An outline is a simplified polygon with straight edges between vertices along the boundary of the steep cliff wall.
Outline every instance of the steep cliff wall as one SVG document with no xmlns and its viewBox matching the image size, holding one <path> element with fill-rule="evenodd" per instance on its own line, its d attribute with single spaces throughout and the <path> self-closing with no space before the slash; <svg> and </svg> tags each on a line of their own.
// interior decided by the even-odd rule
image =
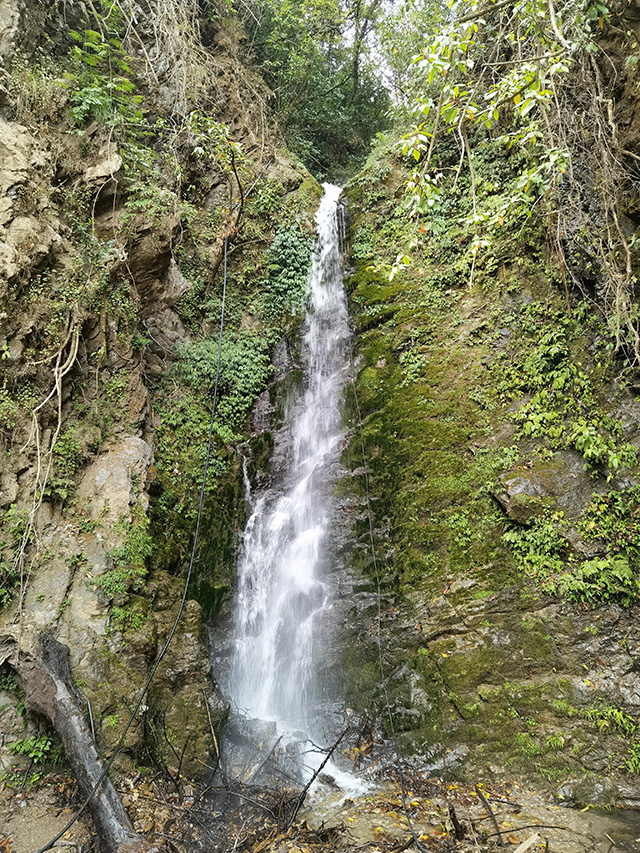
<svg viewBox="0 0 640 853">
<path fill-rule="evenodd" d="M 372 157 L 367 168 L 349 185 L 352 276 L 347 280 L 358 341 L 357 395 L 362 414 L 366 457 L 363 461 L 353 399 L 354 433 L 343 459 L 353 475 L 345 481 L 360 542 L 351 561 L 375 583 L 368 531 L 365 470 L 369 472 L 376 545 L 383 592 L 383 645 L 394 716 L 405 754 L 421 753 L 432 767 L 473 779 L 498 780 L 518 776 L 548 787 L 563 801 L 640 805 L 638 718 L 640 714 L 637 607 L 640 565 L 638 550 L 640 407 L 632 338 L 618 348 L 615 325 L 603 310 L 604 274 L 590 248 L 608 218 L 596 200 L 601 168 L 582 147 L 575 156 L 586 203 L 573 211 L 573 231 L 561 234 L 562 249 L 548 230 L 556 215 L 552 208 L 543 216 L 511 212 L 483 230 L 481 245 L 471 218 L 471 180 L 483 209 L 500 210 L 518 157 L 488 139 L 474 149 L 475 177 L 461 170 L 459 145 L 447 136 L 436 147 L 440 202 L 415 217 L 405 197 L 411 164 L 397 146 Z M 603 39 L 602 84 L 628 155 L 615 180 L 627 180 L 628 191 L 617 214 L 630 244 L 635 246 L 637 185 L 631 178 L 638 120 L 635 64 L 629 62 L 634 34 Z M 366 707 L 380 695 L 374 605 L 352 616 L 364 621 L 369 644 L 351 644 L 348 654 L 353 702 Z M 571 121 L 578 125 L 581 106 L 577 100 Z M 638 254 L 632 249 L 633 272 L 637 274 Z"/>
<path fill-rule="evenodd" d="M 125 739 L 125 761 L 156 762 L 199 775 L 225 718 L 227 708 L 212 686 L 201 612 L 214 613 L 232 579 L 236 537 L 244 513 L 236 444 L 248 435 L 248 413 L 272 376 L 271 353 L 296 323 L 303 297 L 319 186 L 299 163 L 283 154 L 266 105 L 269 93 L 262 81 L 239 60 L 244 34 L 230 11 L 203 3 L 199 16 L 180 17 L 184 4 L 164 4 L 162 21 L 153 16 L 157 4 L 49 4 L 8 2 L 2 16 L 3 80 L 0 137 L 0 635 L 21 654 L 38 654 L 41 636 L 50 634 L 69 648 L 74 685 L 104 748 L 117 743 L 177 612 L 190 550 L 205 452 L 220 320 L 224 237 L 228 235 L 228 297 L 214 443 L 201 535 L 186 612 L 138 717 Z M 16 754 L 44 736 L 41 765 L 55 750 L 49 733 L 21 712 L 11 657 L 2 667 L 0 769 L 19 784 L 30 766 Z"/>
</svg>

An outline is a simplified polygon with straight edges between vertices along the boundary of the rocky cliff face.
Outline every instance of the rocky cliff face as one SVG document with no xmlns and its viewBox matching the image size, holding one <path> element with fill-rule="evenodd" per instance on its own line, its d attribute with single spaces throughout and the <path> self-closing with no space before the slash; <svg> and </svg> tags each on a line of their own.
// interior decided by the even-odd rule
<svg viewBox="0 0 640 853">
<path fill-rule="evenodd" d="M 348 664 L 355 706 L 379 701 L 374 570 L 369 539 L 366 493 L 370 493 L 383 605 L 383 653 L 394 717 L 405 754 L 421 754 L 431 768 L 467 778 L 495 781 L 517 776 L 549 788 L 560 801 L 638 806 L 640 683 L 637 670 L 640 639 L 637 629 L 638 574 L 637 531 L 640 432 L 635 365 L 620 350 L 588 287 L 568 292 L 560 258 L 548 249 L 543 226 L 535 217 L 502 221 L 488 237 L 481 254 L 471 256 L 472 232 L 464 223 L 466 191 L 442 175 L 446 224 L 426 215 L 408 267 L 389 280 L 393 262 L 418 229 L 402 206 L 408 163 L 394 149 L 380 153 L 347 189 L 352 217 L 350 248 L 353 273 L 347 281 L 358 342 L 359 360 L 356 384 L 365 448 L 363 460 L 356 407 L 350 406 L 355 431 L 342 459 L 351 473 L 342 486 L 359 541 L 350 562 L 373 581 L 369 599 L 353 609 L 360 642 L 349 644 Z M 494 150 L 476 154 L 479 186 L 490 193 L 495 174 L 509 174 L 509 158 Z M 443 142 L 437 168 L 455 173 L 455 153 Z M 627 124 L 637 122 L 633 100 L 615 107 Z"/>
<path fill-rule="evenodd" d="M 269 354 L 299 309 L 309 249 L 309 217 L 317 198 L 317 186 L 303 168 L 280 155 L 265 112 L 266 88 L 238 59 L 242 34 L 235 22 L 210 13 L 184 38 L 198 38 L 196 57 L 186 58 L 182 78 L 170 61 L 176 46 L 154 38 L 153 6 L 132 5 L 128 32 L 135 44 L 121 42 L 127 27 L 120 9 L 86 11 L 82 4 L 5 3 L 0 11 L 2 70 L 0 146 L 0 635 L 26 654 L 37 654 L 41 636 L 50 634 L 69 648 L 74 684 L 104 748 L 116 745 L 178 610 L 203 464 L 212 374 L 207 340 L 218 332 L 224 234 L 229 234 L 230 304 L 224 342 L 220 400 L 203 529 L 191 593 L 175 637 L 125 744 L 126 757 L 201 773 L 227 712 L 213 685 L 201 611 L 216 609 L 232 577 L 236 530 L 243 513 L 235 442 L 246 434 L 249 409 L 270 378 Z M 39 734 L 39 724 L 18 714 L 19 698 L 6 655 L 0 661 L 3 686 L 0 768 L 10 776 L 22 764 L 11 745 Z M 299 279 L 276 280 L 291 246 L 298 250 Z M 121 75 L 113 85 L 106 69 L 118 66 Z M 189 62 L 212 72 L 205 80 Z M 268 254 L 277 233 L 280 249 Z"/>
<path fill-rule="evenodd" d="M 152 3 L 130 4 L 131 20 L 75 4 L 0 2 L 0 444 L 0 646 L 36 656 L 44 634 L 68 646 L 74 685 L 104 749 L 116 744 L 177 611 L 193 532 L 217 353 L 224 235 L 228 235 L 229 293 L 211 479 L 205 491 L 205 521 L 185 613 L 139 718 L 127 735 L 125 758 L 198 774 L 227 712 L 212 683 L 202 619 L 219 611 L 232 583 L 237 534 L 244 520 L 238 443 L 250 439 L 251 478 L 264 479 L 287 387 L 299 381 L 295 345 L 319 187 L 302 166 L 282 153 L 268 118 L 268 90 L 242 62 L 242 29 L 219 8 L 191 23 L 174 17 L 155 27 Z M 345 687 L 348 705 L 366 712 L 381 707 L 377 620 L 379 598 L 368 535 L 371 509 L 381 590 L 383 658 L 402 750 L 439 771 L 493 781 L 518 776 L 544 786 L 565 802 L 640 805 L 638 572 L 639 429 L 636 368 L 600 314 L 597 285 L 575 232 L 568 255 L 585 289 L 572 291 L 536 217 L 503 221 L 478 258 L 472 258 L 465 183 L 446 186 L 447 220 L 426 231 L 408 269 L 390 281 L 389 270 L 414 225 L 401 206 L 408 167 L 396 151 L 379 153 L 350 185 L 352 275 L 347 280 L 357 342 L 356 381 L 344 407 L 353 431 L 344 452 L 334 550 L 346 624 Z M 14 747 L 41 736 L 41 722 L 23 715 L 9 654 L 0 655 L 0 767 L 10 781 L 26 771 Z M 616 42 L 608 47 L 616 74 L 602 69 L 626 149 L 638 158 L 635 70 Z M 489 148 L 478 162 L 479 190 L 493 193 L 509 157 Z M 631 192 L 620 220 L 632 240 L 637 199 Z M 332 649 L 323 662 L 327 680 L 340 677 Z M 454 173 L 458 155 L 444 147 L 439 163 Z"/>
</svg>

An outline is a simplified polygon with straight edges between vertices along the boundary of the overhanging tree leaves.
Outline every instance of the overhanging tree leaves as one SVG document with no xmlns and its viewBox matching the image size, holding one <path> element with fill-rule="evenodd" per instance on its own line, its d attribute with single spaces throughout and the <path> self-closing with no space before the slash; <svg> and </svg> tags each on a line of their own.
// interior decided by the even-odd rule
<svg viewBox="0 0 640 853">
<path fill-rule="evenodd" d="M 416 218 L 431 216 L 439 208 L 444 180 L 437 153 L 439 141 L 453 137 L 461 153 L 455 180 L 465 168 L 469 174 L 472 200 L 471 212 L 466 221 L 474 233 L 473 260 L 487 243 L 489 232 L 516 212 L 544 216 L 565 277 L 583 292 L 594 289 L 617 344 L 634 360 L 640 359 L 640 342 L 634 297 L 635 279 L 633 251 L 620 220 L 624 194 L 638 185 L 637 169 L 619 143 L 612 99 L 605 94 L 597 41 L 612 24 L 611 12 L 603 3 L 590 0 L 495 2 L 475 0 L 453 3 L 450 9 L 441 9 L 413 65 L 413 74 L 402 82 L 416 122 L 404 139 L 404 153 L 416 162 L 408 187 L 408 206 Z M 485 208 L 476 193 L 475 151 L 489 139 L 521 153 L 522 166 L 503 195 L 502 209 Z M 587 195 L 596 200 L 602 228 L 589 230 L 583 202 Z M 588 254 L 592 270 L 589 283 L 574 261 L 580 236 L 579 252 Z M 597 175 L 596 183 L 586 188 L 585 175 Z M 387 38 L 386 49 L 391 61 L 394 55 L 392 43 Z M 403 14 L 411 15 L 416 6 L 409 2 Z M 405 39 L 403 50 L 415 41 Z"/>
<path fill-rule="evenodd" d="M 345 4 L 337 0 L 259 0 L 251 6 L 252 13 L 243 19 L 262 70 L 274 94 L 276 113 L 289 143 L 314 170 L 325 170 L 335 163 L 345 163 L 349 156 L 362 154 L 377 131 L 388 123 L 389 96 L 374 68 L 368 45 L 381 9 L 381 0 L 364 3 L 359 0 Z"/>
</svg>

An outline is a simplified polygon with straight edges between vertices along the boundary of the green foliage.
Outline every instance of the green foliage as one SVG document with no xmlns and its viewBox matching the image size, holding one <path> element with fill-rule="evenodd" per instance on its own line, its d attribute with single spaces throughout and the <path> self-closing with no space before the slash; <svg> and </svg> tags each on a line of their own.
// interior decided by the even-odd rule
<svg viewBox="0 0 640 853">
<path fill-rule="evenodd" d="M 257 47 L 258 57 L 268 84 L 275 94 L 277 113 L 290 145 L 312 170 L 325 172 L 333 166 L 346 163 L 351 156 L 364 154 L 374 134 L 388 124 L 389 97 L 378 76 L 370 49 L 372 31 L 381 11 L 378 3 L 360 4 L 343 3 L 338 0 L 255 0 L 244 22 Z"/>
<path fill-rule="evenodd" d="M 103 720 L 103 726 L 108 730 L 115 729 L 119 724 L 120 719 L 118 714 L 107 715 Z"/>
<path fill-rule="evenodd" d="M 556 513 L 548 517 L 537 518 L 527 527 L 513 526 L 503 536 L 503 541 L 509 544 L 525 569 L 540 585 L 543 590 L 550 594 L 559 594 L 571 601 L 593 605 L 608 601 L 617 601 L 626 606 L 633 604 L 640 598 L 640 582 L 636 573 L 625 556 L 612 554 L 578 562 L 574 556 L 568 554 L 567 540 L 562 537 L 559 531 L 565 523 L 561 515 Z"/>
<path fill-rule="evenodd" d="M 25 508 L 20 508 L 15 504 L 11 504 L 7 510 L 0 514 L 0 529 L 6 530 L 10 537 L 9 541 L 0 541 L 0 607 L 6 606 L 18 590 L 20 586 L 20 571 L 16 559 L 16 550 L 22 542 L 29 527 L 29 511 Z M 31 530 L 30 539 L 34 536 Z"/>
<path fill-rule="evenodd" d="M 74 73 L 67 75 L 67 81 L 77 87 L 70 99 L 71 104 L 70 113 L 77 126 L 83 126 L 92 118 L 108 124 L 120 122 L 125 118 L 130 121 L 139 121 L 144 116 L 138 107 L 143 96 L 133 94 L 135 90 L 131 70 L 120 39 L 119 28 L 121 17 L 118 5 L 110 0 L 102 0 L 97 6 L 99 31 L 87 27 L 81 32 L 70 30 L 70 34 L 76 43 L 71 52 L 75 67 Z"/>
<path fill-rule="evenodd" d="M 283 187 L 278 181 L 267 181 L 258 187 L 249 201 L 251 208 L 257 215 L 262 217 L 267 214 L 273 214 L 279 211 L 283 202 Z"/>
<path fill-rule="evenodd" d="M 12 754 L 24 756 L 28 758 L 35 764 L 43 763 L 47 761 L 51 761 L 56 764 L 59 761 L 63 751 L 62 745 L 55 746 L 51 737 L 47 734 L 39 736 L 34 735 L 28 738 L 16 740 L 9 745 L 9 750 Z"/>
<path fill-rule="evenodd" d="M 592 604 L 609 601 L 617 601 L 626 606 L 636 603 L 640 596 L 640 581 L 624 557 L 607 556 L 583 561 L 570 571 L 562 573 L 557 579 L 556 584 L 558 592 L 570 600 Z"/>
<path fill-rule="evenodd" d="M 54 469 L 48 481 L 48 493 L 53 497 L 64 500 L 68 497 L 74 486 L 74 476 L 81 460 L 81 445 L 75 434 L 75 429 L 73 425 L 60 434 L 53 449 Z"/>
<path fill-rule="evenodd" d="M 618 491 L 611 491 L 606 494 L 594 494 L 590 504 L 580 520 L 578 529 L 587 540 L 601 540 L 605 545 L 608 553 L 622 556 L 633 565 L 636 571 L 640 571 L 640 486 L 635 486 L 626 490 Z"/>
<path fill-rule="evenodd" d="M 545 446 L 553 450 L 572 446 L 581 453 L 587 465 L 604 469 L 609 480 L 622 468 L 632 466 L 637 461 L 637 452 L 633 446 L 618 442 L 619 425 L 603 413 L 594 395 L 592 378 L 573 354 L 572 349 L 582 330 L 577 320 L 569 317 L 560 310 L 550 311 L 547 303 L 533 302 L 514 321 L 520 336 L 518 355 L 505 364 L 505 357 L 492 366 L 498 397 L 504 401 L 528 395 L 513 416 L 522 436 L 544 440 Z"/>
<path fill-rule="evenodd" d="M 255 336 L 232 334 L 223 338 L 221 353 L 218 388 L 219 400 L 217 407 L 217 433 L 229 441 L 232 437 L 228 430 L 239 430 L 258 394 L 264 389 L 271 370 L 269 347 L 263 336 Z M 212 395 L 215 382 L 218 350 L 218 340 L 206 339 L 191 345 L 178 346 L 177 374 L 186 384 L 199 389 L 208 389 Z"/>
<path fill-rule="evenodd" d="M 301 309 L 305 296 L 310 265 L 312 242 L 310 236 L 297 228 L 287 228 L 277 233 L 267 253 L 269 278 L 265 283 L 265 307 L 268 316 L 273 317 L 283 314 L 294 314 Z"/>
<path fill-rule="evenodd" d="M 228 125 L 202 113 L 198 110 L 193 110 L 187 115 L 182 133 L 188 134 L 190 138 L 191 156 L 197 159 L 203 159 L 215 164 L 218 169 L 227 173 L 231 173 L 233 169 L 241 167 L 246 159 L 243 152 L 241 144 L 233 140 Z"/>
<path fill-rule="evenodd" d="M 28 58 L 17 51 L 13 53 L 10 69 L 11 79 L 10 91 L 16 118 L 22 125 L 40 125 L 60 120 L 63 109 L 67 106 L 68 90 L 64 80 L 60 78 L 59 69 L 54 59 L 46 53 L 37 52 L 34 56 L 30 50 Z"/>
<path fill-rule="evenodd" d="M 370 222 L 360 226 L 351 237 L 351 257 L 357 260 L 362 260 L 369 259 L 372 253 L 373 227 Z"/>
<path fill-rule="evenodd" d="M 11 670 L 8 664 L 4 664 L 0 666 L 0 689 L 12 693 L 16 693 L 18 689 L 18 684 L 12 669 Z"/>
<path fill-rule="evenodd" d="M 607 733 L 617 733 L 628 742 L 628 751 L 621 768 L 630 773 L 640 773 L 640 722 L 628 714 L 624 709 L 610 705 L 602 699 L 598 704 L 593 705 L 584 711 L 586 719 L 595 725 L 600 732 Z"/>
<path fill-rule="evenodd" d="M 542 755 L 544 751 L 543 747 L 538 744 L 531 736 L 531 735 L 525 732 L 515 734 L 514 743 L 521 755 L 528 759 L 537 756 Z"/>
<path fill-rule="evenodd" d="M 171 399 L 167 399 L 159 411 L 161 422 L 158 432 L 158 449 L 156 461 L 160 494 L 154 506 L 154 519 L 162 531 L 170 530 L 170 535 L 162 543 L 160 551 L 164 554 L 170 552 L 173 560 L 177 555 L 173 542 L 179 542 L 178 549 L 187 549 L 187 541 L 192 535 L 192 525 L 196 515 L 198 489 L 202 480 L 210 419 L 210 398 L 189 389 Z M 217 479 L 226 476 L 229 464 L 225 443 L 234 435 L 225 425 L 218 422 L 216 426 L 206 486 L 206 497 L 215 494 L 218 484 Z M 218 434 L 222 431 L 224 438 Z M 200 388 L 199 392 L 207 390 Z"/>
<path fill-rule="evenodd" d="M 538 121 L 543 111 L 551 106 L 555 82 L 570 71 L 574 54 L 594 49 L 590 16 L 585 14 L 588 3 L 577 3 L 563 21 L 564 36 L 547 25 L 548 8 L 544 0 L 518 4 L 510 11 L 493 14 L 490 7 L 484 10 L 479 2 L 455 4 L 453 16 L 430 15 L 428 45 L 416 58 L 414 79 L 411 84 L 415 99 L 412 109 L 418 123 L 406 137 L 404 152 L 418 162 L 426 160 L 414 174 L 409 190 L 418 198 L 411 203 L 424 214 L 431 205 L 430 200 L 438 191 L 438 171 L 429 172 L 434 149 L 433 142 L 437 132 L 468 134 L 466 127 L 490 130 L 502 122 L 501 142 L 509 147 L 518 146 L 528 154 L 525 167 L 513 184 L 512 198 L 500 215 L 504 216 L 513 205 L 524 204 L 530 212 L 532 203 L 554 185 L 566 170 L 568 154 L 560 149 L 549 149 L 543 143 Z M 485 78 L 477 76 L 489 44 L 494 58 L 510 53 L 519 31 L 528 33 L 529 38 L 518 40 L 521 58 L 515 61 L 495 62 Z M 474 199 L 473 221 L 479 223 L 488 218 L 476 206 Z M 469 161 L 469 143 L 467 139 L 466 145 Z"/>
<path fill-rule="evenodd" d="M 566 540 L 559 534 L 557 527 L 563 523 L 563 518 L 557 514 L 548 517 L 535 519 L 528 527 L 514 526 L 505 532 L 502 540 L 509 544 L 527 572 L 542 581 L 543 589 L 550 592 L 554 590 L 548 578 L 556 575 L 564 569 L 564 562 L 562 555 L 566 547 Z"/>
<path fill-rule="evenodd" d="M 164 176 L 159 166 L 158 157 L 154 150 L 142 142 L 129 139 L 121 145 L 121 151 L 126 179 L 127 196 L 125 202 L 125 211 L 120 220 L 124 228 L 137 213 L 152 222 L 158 222 L 162 217 L 174 215 L 177 211 L 179 206 L 178 196 L 169 185 L 169 179 Z"/>
<path fill-rule="evenodd" d="M 493 489 L 495 475 L 517 464 L 522 453 L 550 460 L 558 450 L 576 448 L 594 476 L 613 477 L 623 466 L 634 467 L 637 451 L 623 442 L 621 424 L 605 413 L 598 390 L 610 367 L 602 341 L 608 340 L 602 324 L 584 304 L 578 304 L 571 318 L 547 279 L 553 272 L 537 252 L 543 234 L 531 219 L 522 216 L 516 230 L 507 224 L 493 226 L 491 245 L 476 256 L 475 279 L 469 292 L 473 223 L 469 223 L 470 199 L 452 179 L 442 177 L 438 207 L 445 215 L 445 231 L 428 234 L 424 218 L 426 237 L 410 224 L 411 212 L 389 205 L 402 179 L 390 175 L 384 164 L 377 165 L 382 181 L 371 166 L 353 182 L 350 198 L 355 221 L 354 240 L 363 259 L 356 258 L 356 273 L 349 283 L 365 362 L 356 382 L 364 417 L 370 417 L 371 447 L 376 477 L 384 479 L 395 469 L 394 498 L 377 494 L 377 501 L 393 506 L 394 565 L 408 565 L 402 579 L 411 590 L 437 572 L 438 563 L 446 565 L 450 574 L 459 574 L 473 552 L 489 551 L 491 539 L 483 542 L 492 517 L 481 498 Z M 590 605 L 613 600 L 629 606 L 638 599 L 640 569 L 633 554 L 607 543 L 604 555 L 582 562 L 563 534 L 568 524 L 558 513 L 535 520 L 526 526 L 491 531 L 544 591 Z M 476 154 L 476 189 L 488 192 L 485 200 L 501 194 L 500 179 L 510 180 L 512 165 L 494 148 Z M 412 263 L 403 271 L 400 285 L 383 282 L 402 242 L 414 239 Z M 501 430 L 506 419 L 517 424 L 512 447 L 497 450 L 484 438 Z M 455 152 L 439 146 L 439 166 L 456 171 Z M 627 513 L 630 541 L 635 535 L 634 520 Z M 493 559 L 510 566 L 506 553 Z M 499 588 L 483 579 L 483 588 Z M 383 263 L 365 265 L 373 257 Z M 474 373 L 478 360 L 483 370 Z M 537 513 L 545 501 L 536 502 Z"/>
<path fill-rule="evenodd" d="M 228 256 L 225 319 L 216 414 L 205 494 L 205 516 L 192 591 L 206 608 L 216 609 L 230 584 L 237 525 L 242 523 L 244 508 L 238 456 L 233 447 L 246 434 L 247 417 L 259 394 L 267 388 L 271 373 L 271 351 L 284 335 L 295 337 L 306 292 L 312 244 L 309 217 L 318 204 L 319 186 L 302 167 L 296 168 L 303 180 L 295 194 L 279 180 L 259 180 L 245 201 L 241 223 L 246 244 Z M 177 264 L 192 286 L 176 306 L 191 335 L 193 342 L 176 347 L 174 369 L 157 384 L 155 408 L 160 420 L 152 512 L 154 529 L 158 544 L 157 562 L 171 571 L 178 570 L 190 546 L 198 495 L 204 468 L 217 359 L 221 301 L 221 276 L 212 283 L 208 258 L 197 250 L 200 237 L 195 230 L 204 223 L 200 219 L 191 222 L 193 244 L 185 242 L 176 253 Z M 224 223 L 224 211 L 214 210 L 205 225 L 216 233 Z M 236 168 L 242 164 L 242 157 L 234 152 Z"/>
<path fill-rule="evenodd" d="M 589 122 L 611 122 L 614 140 L 617 132 L 602 103 L 602 80 L 593 57 L 597 49 L 605 50 L 606 39 L 598 44 L 602 29 L 606 32 L 611 18 L 606 4 L 585 0 L 556 7 L 542 0 L 510 4 L 456 1 L 447 8 L 434 8 L 430 0 L 420 0 L 395 8 L 383 30 L 381 42 L 402 92 L 397 99 L 405 133 L 401 152 L 414 169 L 406 185 L 406 207 L 421 224 L 422 235 L 441 227 L 449 194 L 448 168 L 455 169 L 454 187 L 469 197 L 471 204 L 463 219 L 473 232 L 470 255 L 475 262 L 491 244 L 496 226 L 508 225 L 519 218 L 540 216 L 561 258 L 564 276 L 585 293 L 595 279 L 603 282 L 597 296 L 615 339 L 614 347 L 632 364 L 640 360 L 634 248 L 617 224 L 614 234 L 601 235 L 595 221 L 617 221 L 627 205 L 628 191 L 621 186 L 638 187 L 637 178 L 607 151 L 607 143 L 594 143 Z M 509 154 L 513 169 L 491 183 L 501 192 L 488 191 L 479 169 L 486 146 L 498 144 Z M 590 210 L 579 217 L 580 229 L 570 199 L 589 192 Z M 607 461 L 610 448 L 593 445 L 588 435 L 583 442 L 599 461 Z M 455 167 L 445 161 L 455 138 L 460 153 Z M 635 36 L 628 30 L 622 52 L 634 53 Z M 404 73 L 411 49 L 416 54 L 412 75 Z M 409 21 L 421 21 L 413 32 L 404 32 Z M 623 462 L 613 455 L 611 465 Z"/>
<path fill-rule="evenodd" d="M 19 739 L 9 744 L 9 751 L 14 755 L 21 756 L 28 760 L 26 767 L 22 770 L 13 770 L 3 774 L 0 778 L 11 788 L 27 789 L 37 784 L 44 775 L 47 765 L 54 766 L 62 761 L 64 754 L 63 746 L 54 735 L 42 734 L 44 735 L 33 735 L 27 738 Z M 34 772 L 30 770 L 35 764 L 41 768 Z"/>
<path fill-rule="evenodd" d="M 640 741 L 637 740 L 630 744 L 628 755 L 625 758 L 623 766 L 629 773 L 640 774 Z"/>
<path fill-rule="evenodd" d="M 176 526 L 173 535 L 179 538 L 183 526 L 195 517 L 196 506 L 195 495 L 203 474 L 210 419 L 210 411 L 217 364 L 218 340 L 214 337 L 178 347 L 175 375 L 182 383 L 182 391 L 161 408 L 161 424 L 158 432 L 159 442 L 157 465 L 163 491 L 156 506 L 156 512 L 165 517 L 180 519 L 180 526 Z M 230 331 L 224 335 L 222 344 L 213 448 L 210 456 L 206 495 L 213 495 L 220 486 L 216 479 L 225 476 L 229 466 L 229 452 L 226 446 L 238 440 L 244 429 L 247 416 L 258 395 L 266 386 L 271 370 L 269 340 L 254 333 Z"/>
<path fill-rule="evenodd" d="M 149 612 L 140 607 L 134 607 L 130 604 L 124 607 L 116 606 L 112 607 L 111 612 L 111 620 L 123 631 L 131 630 L 135 631 L 140 629 L 149 619 Z"/>
<path fill-rule="evenodd" d="M 558 699 L 553 701 L 553 708 L 556 713 L 569 718 L 573 718 L 579 714 L 579 709 L 572 705 L 566 699 Z"/>
<path fill-rule="evenodd" d="M 144 589 L 144 582 L 147 572 L 147 562 L 154 550 L 154 543 L 149 531 L 150 520 L 142 504 L 138 499 L 132 510 L 131 523 L 122 518 L 119 523 L 120 529 L 127 532 L 122 546 L 111 549 L 110 554 L 115 567 L 96 578 L 92 582 L 96 588 L 100 589 L 110 598 L 133 591 L 140 591 Z"/>
<path fill-rule="evenodd" d="M 18 404 L 10 393 L 6 388 L 0 388 L 0 431 L 9 430 L 15 426 L 19 408 Z"/>
</svg>

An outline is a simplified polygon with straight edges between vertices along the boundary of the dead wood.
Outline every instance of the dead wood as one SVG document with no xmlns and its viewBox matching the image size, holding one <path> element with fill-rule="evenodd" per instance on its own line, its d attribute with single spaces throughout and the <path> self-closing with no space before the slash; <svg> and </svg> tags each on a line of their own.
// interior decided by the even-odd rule
<svg viewBox="0 0 640 853">
<path fill-rule="evenodd" d="M 484 793 L 477 787 L 476 792 L 493 824 L 495 829 L 498 842 L 501 847 L 504 847 L 505 845 L 496 817 Z"/>
<path fill-rule="evenodd" d="M 62 741 L 66 755 L 81 792 L 86 799 L 99 784 L 87 807 L 92 817 L 104 853 L 141 853 L 149 846 L 135 831 L 113 785 L 107 775 L 103 778 L 104 766 L 82 711 L 82 707 L 73 689 L 68 659 L 68 649 L 50 636 L 42 635 L 40 639 L 40 654 L 20 650 L 17 639 L 9 634 L 0 638 L 0 665 L 6 661 L 14 668 L 23 691 L 26 708 L 43 716 L 49 721 Z"/>
</svg>

